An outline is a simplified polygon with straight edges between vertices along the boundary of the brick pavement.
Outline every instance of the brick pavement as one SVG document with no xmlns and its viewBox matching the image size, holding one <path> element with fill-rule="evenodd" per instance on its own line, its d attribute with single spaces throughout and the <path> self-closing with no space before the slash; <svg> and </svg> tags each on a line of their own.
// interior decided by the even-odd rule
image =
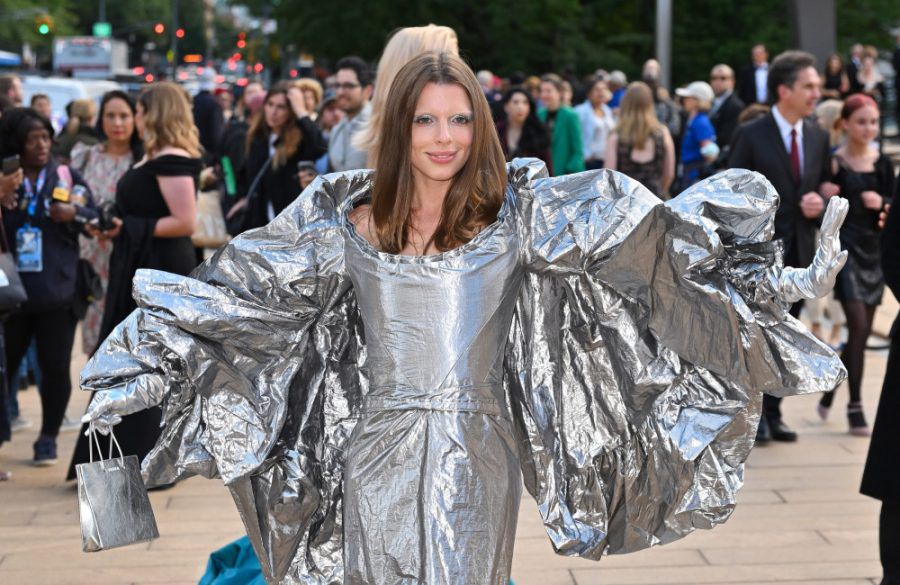
<svg viewBox="0 0 900 585">
<path fill-rule="evenodd" d="M 802 434 L 799 443 L 792 445 L 775 444 L 754 450 L 749 460 L 737 510 L 727 524 L 710 531 L 700 531 L 680 541 L 634 554 L 606 558 L 598 563 L 554 555 L 541 526 L 533 501 L 526 496 L 522 503 L 513 569 L 516 585 L 609 585 L 694 584 L 873 585 L 880 576 L 876 537 L 878 504 L 856 492 L 869 441 L 848 436 L 841 412 L 847 390 L 841 390 L 832 420 L 822 425 L 814 413 L 815 396 L 791 398 L 785 402 L 786 420 Z M 202 573 L 208 553 L 242 534 L 240 521 L 226 490 L 219 482 L 193 478 L 170 490 L 150 494 L 162 537 L 154 542 L 92 554 L 81 553 L 74 486 L 63 483 L 64 465 L 36 470 L 28 464 L 37 430 L 31 429 L 16 434 L 0 451 L 0 467 L 14 471 L 13 481 L 0 484 L 0 585 L 147 585 L 151 584 L 186 585 L 196 583 Z M 866 411 L 872 419 L 885 366 L 885 352 L 871 351 L 867 359 L 865 387 Z M 20 395 L 26 418 L 40 419 L 36 393 L 33 389 Z M 879 316 L 879 329 L 885 331 L 898 306 L 890 298 Z M 63 459 L 71 452 L 75 433 L 61 435 L 60 454 Z M 83 410 L 87 396 L 77 391 L 69 410 L 73 417 Z M 83 357 L 73 364 L 73 373 L 83 364 Z"/>
</svg>

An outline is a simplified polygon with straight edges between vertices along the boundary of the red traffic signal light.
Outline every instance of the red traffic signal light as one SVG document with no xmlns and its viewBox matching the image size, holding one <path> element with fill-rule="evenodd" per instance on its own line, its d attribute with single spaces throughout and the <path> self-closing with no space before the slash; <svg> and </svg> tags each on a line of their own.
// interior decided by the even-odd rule
<svg viewBox="0 0 900 585">
<path fill-rule="evenodd" d="M 242 39 L 240 40 L 238 40 L 236 44 L 237 48 L 242 49 L 244 49 L 246 46 L 246 41 Z"/>
<path fill-rule="evenodd" d="M 183 28 L 178 28 L 175 33 L 177 38 L 179 39 L 184 38 L 185 34 L 185 32 Z"/>
<path fill-rule="evenodd" d="M 165 25 L 162 23 L 156 23 L 153 30 L 158 35 L 162 35 L 165 31 Z"/>
</svg>

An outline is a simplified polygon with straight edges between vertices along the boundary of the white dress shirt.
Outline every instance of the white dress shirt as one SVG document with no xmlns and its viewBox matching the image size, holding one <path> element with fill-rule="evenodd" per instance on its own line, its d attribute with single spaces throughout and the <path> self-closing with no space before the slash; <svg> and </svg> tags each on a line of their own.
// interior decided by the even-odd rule
<svg viewBox="0 0 900 585">
<path fill-rule="evenodd" d="M 801 178 L 804 171 L 804 166 L 805 160 L 803 148 L 803 119 L 801 118 L 796 124 L 792 125 L 785 119 L 779 111 L 777 106 L 773 106 L 771 110 L 789 157 L 791 152 L 791 130 L 796 130 L 796 138 L 799 156 Z"/>
<path fill-rule="evenodd" d="M 766 62 L 760 66 L 756 67 L 754 72 L 755 76 L 756 94 L 757 103 L 766 103 L 767 99 L 767 88 L 768 68 L 768 64 Z"/>
</svg>

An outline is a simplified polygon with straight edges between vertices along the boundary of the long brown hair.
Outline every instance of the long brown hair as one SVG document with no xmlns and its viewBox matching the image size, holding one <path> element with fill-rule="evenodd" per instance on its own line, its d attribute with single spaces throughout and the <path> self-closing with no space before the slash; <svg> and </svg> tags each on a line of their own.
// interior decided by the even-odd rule
<svg viewBox="0 0 900 585">
<path fill-rule="evenodd" d="M 632 82 L 628 87 L 623 97 L 620 105 L 619 120 L 616 131 L 620 143 L 630 145 L 640 149 L 652 135 L 660 130 L 661 125 L 656 116 L 654 106 L 653 95 L 648 85 L 643 82 Z"/>
<path fill-rule="evenodd" d="M 275 84 L 266 94 L 263 104 L 267 103 L 272 96 L 279 94 L 283 96 L 286 102 L 288 113 L 288 119 L 282 129 L 276 146 L 276 150 L 272 162 L 272 166 L 275 170 L 281 167 L 296 153 L 303 138 L 302 131 L 297 123 L 297 119 L 288 96 L 288 91 L 292 86 L 291 82 L 282 81 Z M 252 143 L 259 138 L 266 140 L 271 132 L 265 118 L 265 106 L 255 116 L 248 131 L 246 147 L 248 152 Z"/>
<path fill-rule="evenodd" d="M 144 112 L 144 128 L 143 137 L 146 153 L 151 157 L 165 147 L 172 147 L 184 149 L 193 157 L 199 157 L 201 153 L 198 130 L 195 126 L 189 97 L 183 88 L 173 82 L 157 82 L 147 86 L 141 91 L 138 102 Z"/>
<path fill-rule="evenodd" d="M 409 242 L 414 190 L 411 157 L 412 124 L 418 99 L 425 86 L 430 83 L 457 85 L 465 91 L 471 103 L 473 112 L 473 138 L 468 159 L 457 175 L 453 178 L 443 205 L 440 222 L 431 240 L 425 244 L 425 250 L 432 242 L 439 251 L 447 251 L 471 240 L 481 228 L 495 221 L 503 201 L 506 176 L 504 157 L 485 96 L 472 71 L 460 58 L 450 53 L 424 53 L 401 68 L 394 80 L 384 108 L 384 117 L 377 143 L 377 168 L 372 191 L 372 216 L 378 241 L 382 251 L 398 254 Z"/>
</svg>

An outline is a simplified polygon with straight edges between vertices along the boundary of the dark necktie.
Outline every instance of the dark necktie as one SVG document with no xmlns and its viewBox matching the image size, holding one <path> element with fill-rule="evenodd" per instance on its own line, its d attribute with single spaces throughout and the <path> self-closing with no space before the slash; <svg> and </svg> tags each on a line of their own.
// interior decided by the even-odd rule
<svg viewBox="0 0 900 585">
<path fill-rule="evenodd" d="M 801 178 L 800 155 L 797 140 L 797 134 L 796 129 L 791 128 L 791 141 L 790 160 L 792 173 L 795 184 L 799 186 Z"/>
</svg>

